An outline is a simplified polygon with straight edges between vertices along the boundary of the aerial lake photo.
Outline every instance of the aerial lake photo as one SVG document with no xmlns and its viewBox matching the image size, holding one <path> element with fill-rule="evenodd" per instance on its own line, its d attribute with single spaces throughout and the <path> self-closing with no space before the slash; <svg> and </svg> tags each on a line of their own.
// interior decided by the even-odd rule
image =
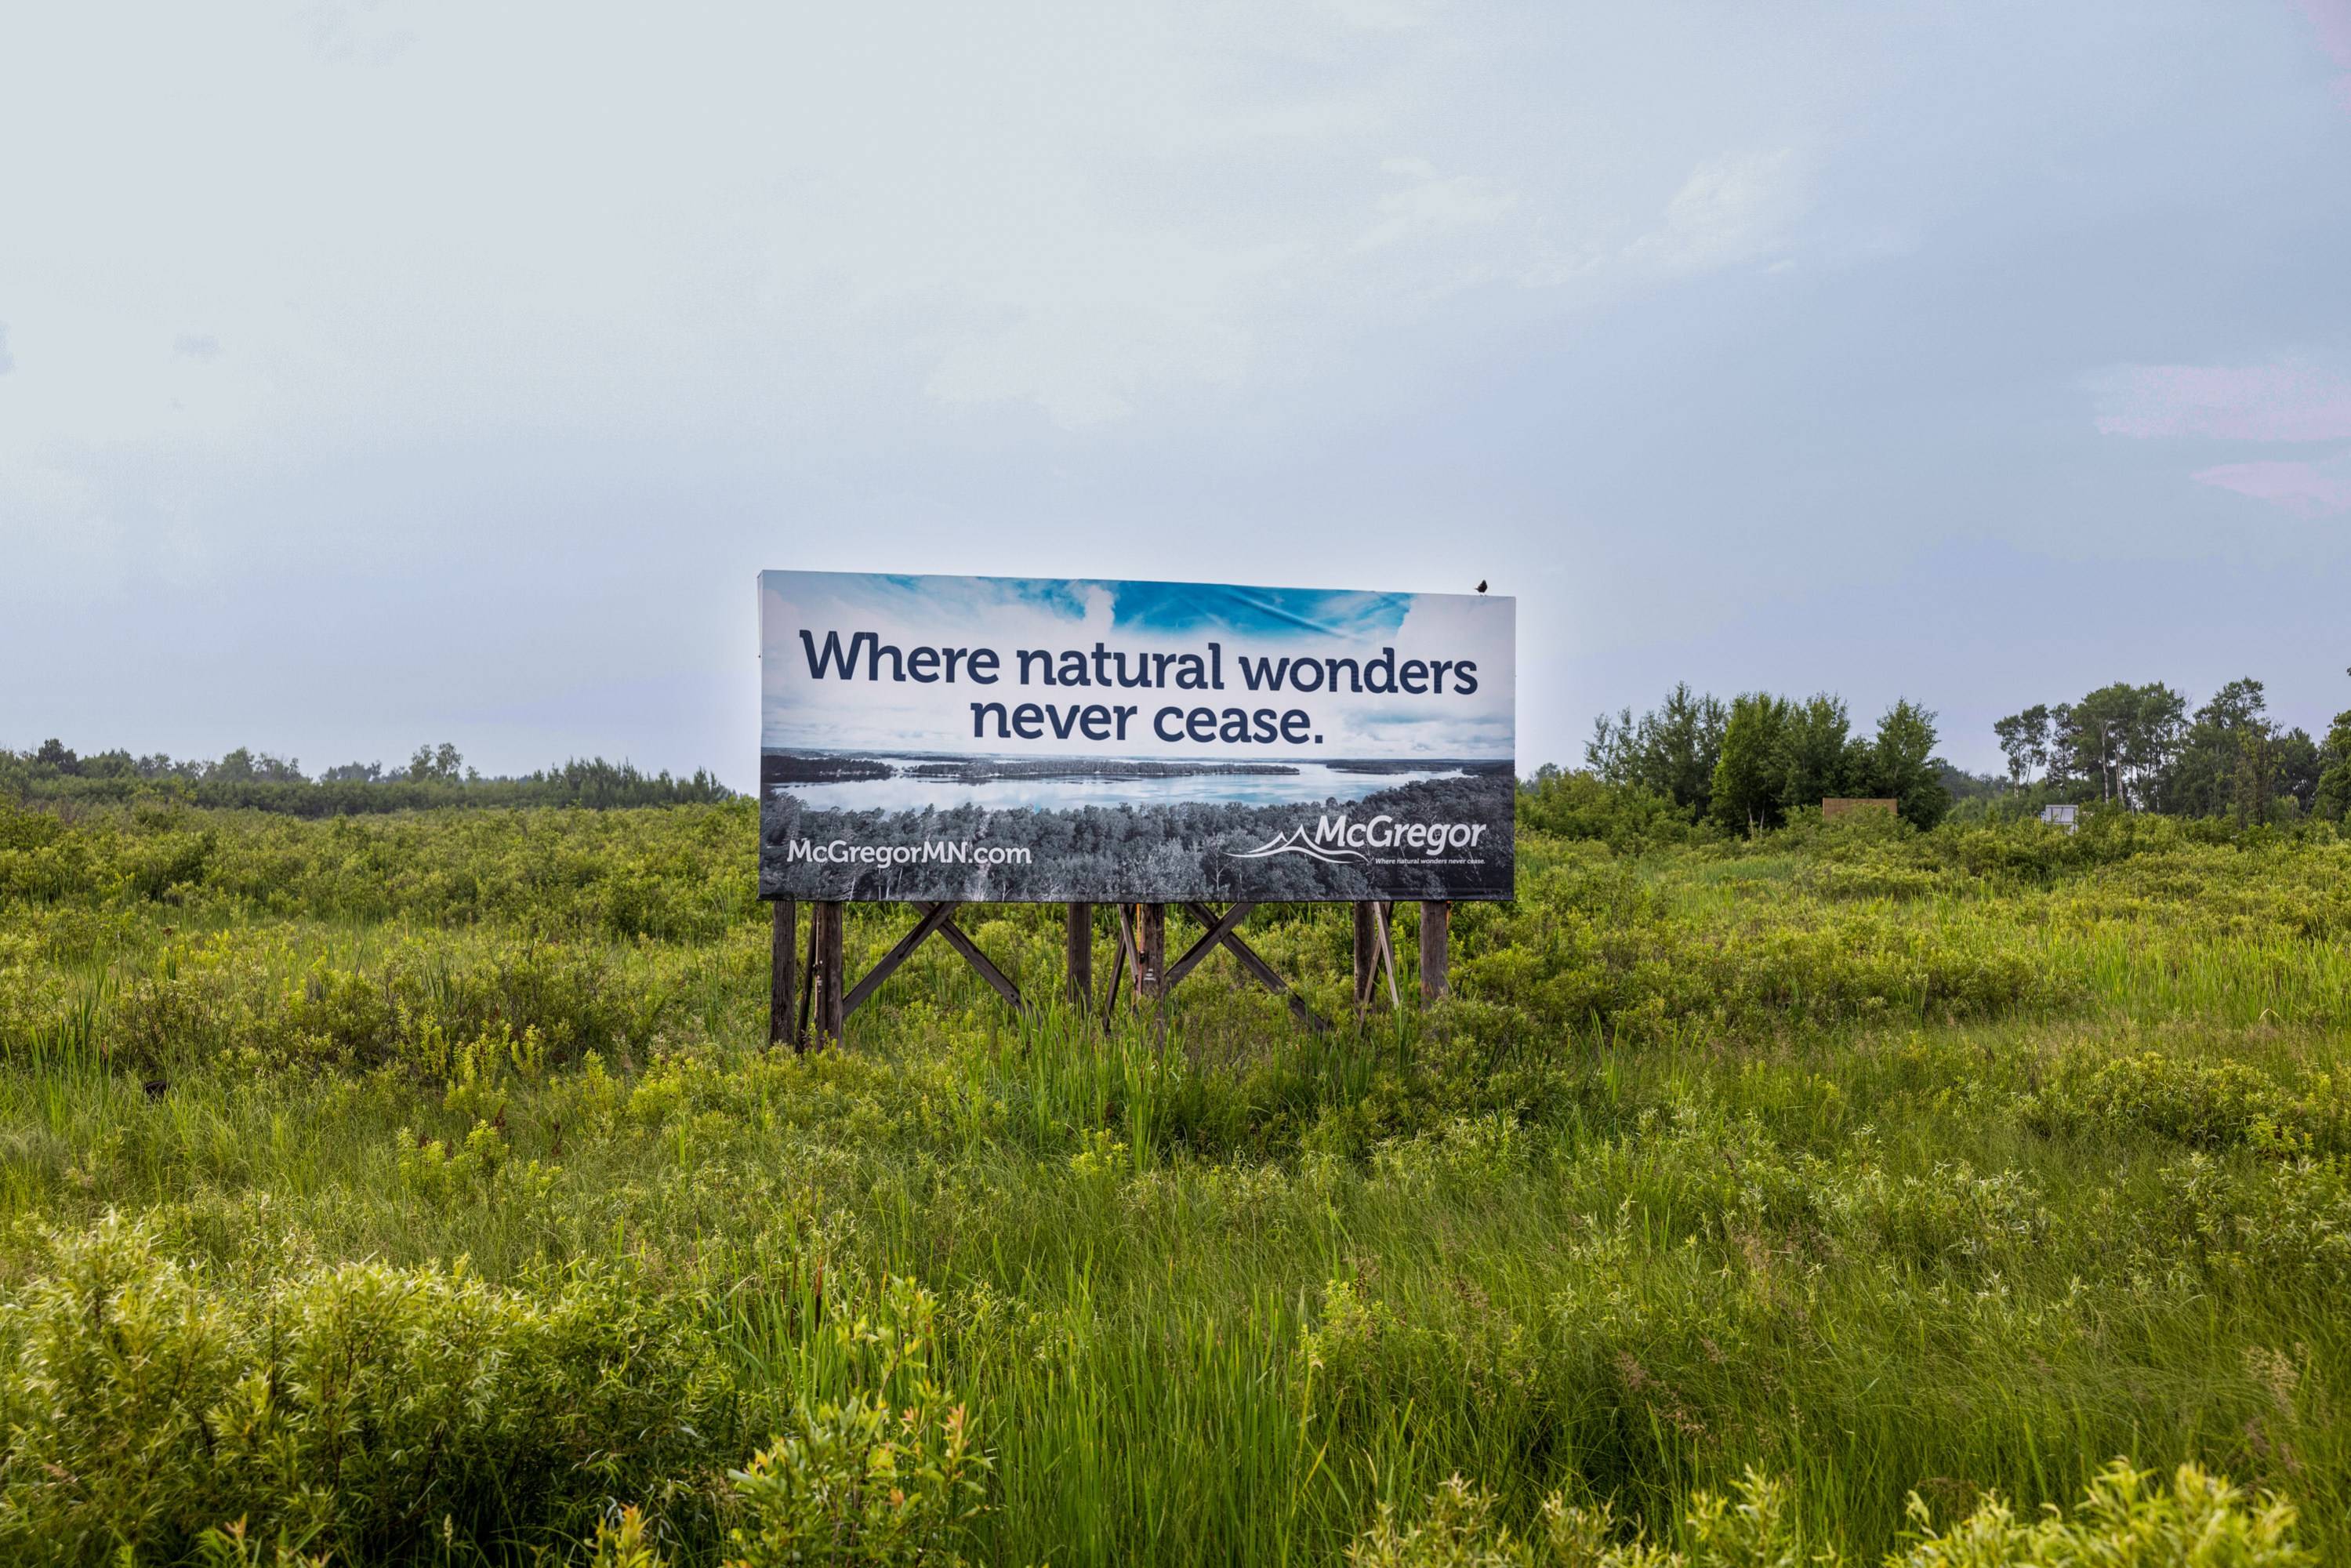
<svg viewBox="0 0 2351 1568">
<path fill-rule="evenodd" d="M 977 806 L 988 810 L 1053 810 L 1211 801 L 1261 806 L 1352 802 L 1398 785 L 1510 772 L 1510 761 L 1435 758 L 1411 762 L 1343 759 L 1331 762 L 1182 762 L 1154 759 L 979 758 L 937 754 L 817 754 L 769 751 L 762 755 L 763 794 L 787 790 L 807 809 L 899 811 Z"/>
</svg>

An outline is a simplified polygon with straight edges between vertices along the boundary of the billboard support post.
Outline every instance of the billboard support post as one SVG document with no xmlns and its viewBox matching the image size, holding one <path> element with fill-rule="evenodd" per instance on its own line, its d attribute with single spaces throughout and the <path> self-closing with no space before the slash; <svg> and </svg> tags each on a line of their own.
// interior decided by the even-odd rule
<svg viewBox="0 0 2351 1568">
<path fill-rule="evenodd" d="M 811 947 L 814 955 L 809 984 L 815 1014 L 811 1043 L 820 1046 L 837 1041 L 846 1015 L 842 1003 L 843 972 L 842 903 L 835 901 L 819 901 L 812 905 Z"/>
<path fill-rule="evenodd" d="M 768 1042 L 771 1047 L 794 1037 L 795 993 L 796 989 L 798 901 L 790 898 L 778 898 L 772 904 L 771 983 Z"/>
<path fill-rule="evenodd" d="M 1168 987 L 1165 958 L 1165 904 L 1154 903 L 1136 905 L 1137 922 L 1137 994 L 1155 1003 L 1165 998 Z"/>
<path fill-rule="evenodd" d="M 1422 901 L 1419 936 L 1420 987 L 1423 1002 L 1432 1004 L 1445 996 L 1448 988 L 1448 949 L 1450 903 L 1442 901 Z"/>
<path fill-rule="evenodd" d="M 1092 974 L 1093 906 L 1091 903 L 1068 903 L 1065 912 L 1066 926 L 1067 988 L 1069 1001 L 1081 1011 L 1090 1011 L 1092 993 Z"/>
</svg>

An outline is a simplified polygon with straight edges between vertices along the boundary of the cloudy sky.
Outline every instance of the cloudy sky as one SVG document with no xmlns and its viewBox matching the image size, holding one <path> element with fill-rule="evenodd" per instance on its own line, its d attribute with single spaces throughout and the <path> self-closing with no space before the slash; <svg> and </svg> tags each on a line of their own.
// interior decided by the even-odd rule
<svg viewBox="0 0 2351 1568">
<path fill-rule="evenodd" d="M 1991 767 L 1993 716 L 2120 678 L 2210 689 L 2252 674 L 2290 719 L 2316 727 L 2351 695 L 2351 0 L 1522 8 L 1363 0 L 1298 5 L 486 6 L 382 4 L 10 7 L 0 44 L 0 742 L 212 755 L 241 743 L 324 765 L 450 738 L 488 771 L 591 753 L 754 779 L 759 568 L 1168 578 L 1460 591 L 1482 578 L 1520 597 L 1521 760 L 1573 759 L 1597 710 L 1652 703 L 1667 685 L 1843 692 L 1865 718 L 1902 694 L 1939 709 L 1954 759 Z"/>
</svg>

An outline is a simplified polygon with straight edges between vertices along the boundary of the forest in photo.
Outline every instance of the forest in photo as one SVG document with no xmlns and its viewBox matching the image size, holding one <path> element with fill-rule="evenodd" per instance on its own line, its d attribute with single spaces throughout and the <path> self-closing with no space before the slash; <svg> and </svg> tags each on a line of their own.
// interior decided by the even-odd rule
<svg viewBox="0 0 2351 1568">
<path fill-rule="evenodd" d="M 957 922 L 1024 998 L 1014 1010 L 944 943 L 919 946 L 822 1050 L 770 1038 L 774 922 L 758 896 L 759 803 L 717 786 L 596 761 L 488 780 L 449 748 L 323 776 L 249 750 L 203 764 L 48 746 L 0 755 L 0 1561 L 77 1564 L 1307 1564 L 1386 1568 L 2328 1564 L 2351 1554 L 2351 714 L 2317 740 L 2281 732 L 2246 682 L 2193 706 L 2161 686 L 2118 688 L 2002 723 L 2006 777 L 1949 767 L 1933 712 L 1907 700 L 1859 725 L 1837 699 L 1673 693 L 1598 723 L 1585 764 L 1516 784 L 1514 896 L 1451 907 L 1449 988 L 1419 998 L 1419 904 L 1392 907 L 1398 987 L 1357 1006 L 1349 908 L 1266 904 L 1243 934 L 1332 1028 L 1313 1030 L 1219 952 L 1155 1007 L 1069 990 L 1059 904 L 973 903 Z M 862 976 L 915 921 L 880 902 L 846 911 L 847 970 Z M 1094 974 L 1113 971 L 1113 911 L 1092 925 Z"/>
<path fill-rule="evenodd" d="M 1970 774 L 1937 757 L 1937 715 L 1903 699 L 1893 704 L 1868 736 L 1857 732 L 1844 702 L 1829 693 L 1801 700 L 1758 692 L 1724 701 L 1679 685 L 1649 713 L 1600 716 L 1585 752 L 1587 780 L 1639 792 L 1672 820 L 1749 835 L 1783 825 L 1831 798 L 1891 800 L 1899 817 L 1918 828 L 2038 811 L 2047 805 L 2094 805 L 2191 819 L 2229 819 L 2240 827 L 2344 821 L 2351 806 L 2351 709 L 2336 715 L 2323 740 L 2271 718 L 2262 683 L 2248 677 L 2228 683 L 2191 712 L 2187 696 L 2158 682 L 2137 687 L 2117 682 L 2072 703 L 2039 704 L 1995 722 L 1992 734 L 2009 764 L 2005 776 Z M 1572 797 L 1578 776 L 1551 767 L 1537 770 L 1535 787 Z"/>
</svg>

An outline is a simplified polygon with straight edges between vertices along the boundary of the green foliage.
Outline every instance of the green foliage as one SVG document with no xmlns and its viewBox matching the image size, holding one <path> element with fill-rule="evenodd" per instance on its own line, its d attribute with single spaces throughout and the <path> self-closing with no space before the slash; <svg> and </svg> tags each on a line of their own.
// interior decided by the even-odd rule
<svg viewBox="0 0 2351 1568">
<path fill-rule="evenodd" d="M 1670 799 L 1638 784 L 1613 784 L 1590 772 L 1564 772 L 1548 764 L 1517 793 L 1517 822 L 1520 829 L 1545 832 L 1565 840 L 1598 841 L 1627 854 L 1656 846 L 1705 842 L 1710 836 L 1703 821 L 1696 822 Z"/>
<path fill-rule="evenodd" d="M 2072 1517 L 2055 1511 L 2024 1523 L 1996 1493 L 1947 1531 L 1933 1532 L 1928 1511 L 1914 1493 L 1910 1500 L 1918 1532 L 1905 1548 L 1884 1558 L 1886 1568 L 2302 1568 L 2317 1561 L 2290 1539 L 2295 1511 L 2272 1496 L 2254 1499 L 2191 1464 L 2179 1466 L 2168 1489 L 2150 1484 L 2154 1477 L 2117 1460 L 2094 1478 Z M 1375 1525 L 1349 1550 L 1350 1568 L 1792 1568 L 1840 1563 L 1840 1553 L 1805 1541 L 1786 1484 L 1750 1470 L 1738 1483 L 1736 1499 L 1701 1490 L 1685 1520 L 1688 1551 L 1668 1551 L 1619 1537 L 1607 1512 L 1570 1507 L 1559 1493 L 1545 1500 L 1540 1532 L 1522 1539 L 1497 1521 L 1494 1500 L 1455 1477 L 1429 1498 L 1426 1519 L 1401 1529 L 1385 1504 Z"/>
<path fill-rule="evenodd" d="M 1784 749 L 1792 706 L 1785 699 L 1759 692 L 1737 696 L 1731 704 L 1712 781 L 1709 810 L 1716 822 L 1729 833 L 1750 835 L 1785 822 L 1785 806 L 1780 796 L 1788 770 Z"/>
<path fill-rule="evenodd" d="M 617 1274 L 583 1270 L 528 1291 L 490 1285 L 464 1268 L 402 1270 L 360 1262 L 319 1268 L 250 1285 L 162 1256 L 150 1230 L 109 1218 L 85 1232 L 45 1232 L 36 1276 L 17 1298 L 6 1327 L 16 1371 L 3 1390 L 9 1439 L 0 1468 L 0 1538 L 13 1561 L 84 1562 L 120 1549 L 172 1559 L 225 1519 L 354 1560 L 407 1552 L 451 1520 L 475 1535 L 516 1531 L 565 1539 L 583 1527 L 602 1494 L 710 1487 L 744 1411 L 707 1343 Z"/>
<path fill-rule="evenodd" d="M 2295 1511 L 2273 1496 L 2253 1499 L 2192 1464 L 2178 1467 L 2168 1489 L 2152 1485 L 2153 1476 L 2118 1460 L 2092 1479 L 2078 1511 L 2070 1518 L 2053 1512 L 2031 1523 L 2019 1522 L 2006 1502 L 1994 1496 L 1948 1532 L 1927 1535 L 1931 1515 L 1914 1495 L 1913 1509 L 1923 1533 L 1908 1549 L 1887 1559 L 1889 1568 L 1991 1568 L 2008 1563 L 2033 1568 L 2105 1568 L 2108 1563 L 2147 1568 L 2302 1568 L 2317 1561 L 2290 1539 Z"/>
<path fill-rule="evenodd" d="M 588 1568 L 669 1568 L 669 1559 L 649 1538 L 648 1523 L 640 1508 L 632 1504 L 620 1511 L 616 1521 L 598 1522 Z"/>
<path fill-rule="evenodd" d="M 2190 717 L 2184 696 L 2164 685 L 2116 684 L 2091 692 L 2076 703 L 2033 706 L 1997 721 L 1993 730 L 2010 760 L 2011 783 L 2021 789 L 2037 772 L 2037 794 L 2053 799 L 2120 804 L 2134 809 L 2206 818 L 2232 817 L 2241 827 L 2315 815 L 2340 821 L 2342 809 L 2325 790 L 2325 775 L 2345 756 L 2340 747 L 2330 752 L 2300 729 L 2281 729 L 2269 717 L 2263 684 L 2249 678 L 2226 683 Z"/>
<path fill-rule="evenodd" d="M 1938 738 L 1933 714 L 1901 699 L 1881 717 L 1876 737 L 1868 753 L 1866 779 L 1869 794 L 1896 799 L 1897 814 L 1915 828 L 1931 828 L 1940 821 L 1951 804 L 1949 795 L 1933 764 L 1932 753 Z"/>
<path fill-rule="evenodd" d="M 1490 1490 L 1388 1516 L 1385 1550 L 1511 1561 L 1656 1563 L 1789 1550 L 1871 1563 L 1933 1539 L 1906 1498 L 1982 1529 L 1993 1497 L 2035 1531 L 2119 1452 L 2292 1496 L 2308 1551 L 2334 1561 L 2349 1543 L 2351 1181 L 2342 1041 L 2351 1019 L 2351 845 L 2324 823 L 2269 828 L 2101 809 L 2074 833 L 2001 817 L 1924 830 L 1880 816 L 1724 836 L 1641 787 L 1553 774 L 1523 791 L 1518 898 L 1452 910 L 1454 991 L 1439 1007 L 1353 1012 L 1346 910 L 1268 906 L 1249 936 L 1340 1028 L 1312 1036 L 1217 956 L 1178 988 L 1164 1019 L 1065 1005 L 1059 907 L 974 907 L 962 924 L 1038 1005 L 1016 1017 L 937 943 L 920 949 L 851 1021 L 843 1049 L 800 1057 L 764 1048 L 769 923 L 749 892 L 749 808 L 457 813 L 320 821 L 167 806 L 0 815 L 0 1555 L 34 1561 L 451 1562 L 714 1564 L 771 1558 L 1088 1563 L 1340 1561 L 1395 1500 L 1474 1475 Z M 905 911 L 856 906 L 844 924 L 858 972 L 906 929 Z M 1395 932 L 1411 998 L 1416 908 Z"/>
<path fill-rule="evenodd" d="M 1712 782 L 1719 758 L 1728 712 L 1715 697 L 1692 693 L 1687 683 L 1678 684 L 1658 708 L 1635 721 L 1629 707 L 1613 718 L 1604 714 L 1595 721 L 1593 739 L 1586 747 L 1586 767 L 1602 781 L 1612 786 L 1637 788 L 1671 803 L 1689 821 L 1705 821 L 1710 812 Z"/>
<path fill-rule="evenodd" d="M 255 810 L 311 818 L 379 814 L 452 807 L 571 807 L 593 809 L 720 803 L 734 797 L 715 777 L 700 769 L 690 779 L 642 772 L 632 764 L 578 759 L 517 778 L 486 778 L 462 767 L 463 758 L 452 744 L 420 747 L 407 767 L 387 775 L 380 765 L 348 765 L 326 769 L 315 781 L 303 774 L 298 762 L 238 747 L 214 762 L 175 761 L 162 756 L 134 759 L 125 751 L 82 758 L 53 739 L 31 753 L 0 752 L 0 799 L 63 806 L 179 802 L 214 809 Z"/>
<path fill-rule="evenodd" d="M 1612 789 L 1623 802 L 1604 812 L 1590 790 L 1551 805 L 1544 813 L 1571 836 L 1604 838 L 1622 848 L 1635 841 L 1666 841 L 1659 833 L 1631 833 L 1611 822 L 1597 832 L 1590 825 L 1595 817 L 1621 817 L 1634 801 L 1667 800 L 1696 821 L 1711 821 L 1723 833 L 1742 838 L 1783 826 L 1833 797 L 1892 798 L 1902 819 L 1923 830 L 1938 824 L 1952 804 L 1944 764 L 1932 756 L 1937 738 L 1933 715 L 1903 699 L 1884 714 L 1873 739 L 1855 737 L 1844 702 L 1826 693 L 1801 702 L 1763 693 L 1744 694 L 1724 707 L 1716 698 L 1694 696 L 1686 685 L 1677 687 L 1660 709 L 1635 721 L 1630 712 L 1600 720 L 1586 756 L 1594 780 Z M 1694 777 L 1702 763 L 1704 783 Z"/>
<path fill-rule="evenodd" d="M 2347 710 L 2334 718 L 2317 763 L 2324 771 L 2314 792 L 2313 814 L 2322 821 L 2340 823 L 2351 819 L 2351 710 Z"/>
<path fill-rule="evenodd" d="M 2194 1062 L 2148 1051 L 2109 1059 L 2090 1053 L 2067 1056 L 2047 1087 L 2029 1097 L 2021 1107 L 2029 1125 L 2046 1133 L 2139 1134 L 2190 1147 L 2211 1149 L 2241 1145 L 2327 1154 L 2351 1153 L 2351 1097 L 2338 1089 L 2330 1074 L 2319 1074 L 2299 1092 L 2290 1092 L 2268 1075 L 2241 1061 Z"/>
<path fill-rule="evenodd" d="M 1567 1505 L 1557 1493 L 1544 1502 L 1541 1533 L 1529 1539 L 1517 1536 L 1496 1521 L 1496 1499 L 1455 1476 L 1428 1497 L 1426 1516 L 1409 1526 L 1399 1526 L 1391 1506 L 1383 1502 L 1376 1523 L 1348 1549 L 1349 1568 L 1681 1568 L 1684 1559 L 1637 1540 L 1618 1541 L 1610 1510 L 1589 1511 Z"/>
<path fill-rule="evenodd" d="M 737 1498 L 754 1523 L 734 1530 L 728 1568 L 780 1568 L 807 1562 L 883 1565 L 962 1563 L 956 1547 L 985 1498 L 989 1460 L 973 1450 L 964 1406 L 950 1399 L 929 1375 L 935 1302 L 906 1281 L 893 1281 L 881 1321 L 843 1322 L 834 1328 L 835 1353 L 858 1364 L 869 1383 L 845 1397 L 795 1408 L 782 1434 L 732 1476 Z"/>
</svg>

